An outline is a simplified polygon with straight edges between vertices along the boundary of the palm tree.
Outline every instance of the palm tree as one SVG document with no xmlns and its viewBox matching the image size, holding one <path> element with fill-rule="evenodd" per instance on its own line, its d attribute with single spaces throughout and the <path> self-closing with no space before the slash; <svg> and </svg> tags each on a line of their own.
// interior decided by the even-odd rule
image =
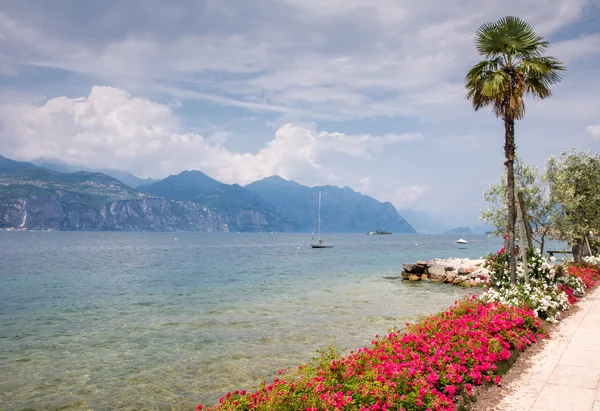
<svg viewBox="0 0 600 411">
<path fill-rule="evenodd" d="M 478 52 L 485 59 L 473 67 L 468 73 L 465 80 L 465 86 L 467 90 L 467 97 L 472 103 L 475 111 L 485 107 L 490 107 L 495 115 L 504 120 L 505 130 L 505 165 L 507 170 L 508 204 L 508 250 L 515 250 L 515 220 L 516 216 L 514 182 L 515 136 L 515 120 L 522 119 L 525 113 L 524 96 L 528 95 L 541 99 L 551 96 L 550 86 L 562 80 L 559 71 L 564 70 L 564 65 L 554 58 L 541 55 L 549 44 L 540 36 L 536 35 L 532 28 L 524 21 L 516 17 L 508 16 L 496 22 L 483 24 L 477 31 L 475 41 Z M 516 254 L 510 251 L 510 276 L 512 284 L 516 283 Z"/>
</svg>

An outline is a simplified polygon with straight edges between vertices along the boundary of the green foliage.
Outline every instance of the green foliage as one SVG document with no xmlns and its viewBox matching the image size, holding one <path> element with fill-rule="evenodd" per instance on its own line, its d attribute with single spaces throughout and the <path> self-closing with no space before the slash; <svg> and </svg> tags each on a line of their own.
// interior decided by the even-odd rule
<svg viewBox="0 0 600 411">
<path fill-rule="evenodd" d="M 549 44 L 540 36 L 536 35 L 532 28 L 524 21 L 516 17 L 508 16 L 496 22 L 483 24 L 476 33 L 476 46 L 479 54 L 486 59 L 472 67 L 466 77 L 467 98 L 472 101 L 475 110 L 489 106 L 497 117 L 519 119 L 523 117 L 525 108 L 523 98 L 527 94 L 542 99 L 551 96 L 550 87 L 562 79 L 558 72 L 565 69 L 559 61 L 551 57 L 541 56 Z"/>
<path fill-rule="evenodd" d="M 585 291 L 585 285 L 581 278 L 571 274 L 561 265 L 552 265 L 545 259 L 537 249 L 529 249 L 527 253 L 529 281 L 527 284 L 524 273 L 524 265 L 519 262 L 517 269 L 517 284 L 511 284 L 508 266 L 508 254 L 505 247 L 496 254 L 490 254 L 486 259 L 486 267 L 490 270 L 489 289 L 481 297 L 484 302 L 498 302 L 518 307 L 527 306 L 534 310 L 539 317 L 552 322 L 556 321 L 562 311 L 568 309 L 569 305 L 578 299 L 572 295 L 582 296 Z"/>
<path fill-rule="evenodd" d="M 551 157 L 547 163 L 547 173 L 551 191 L 552 200 L 559 204 L 552 216 L 552 221 L 559 233 L 559 237 L 573 245 L 592 232 L 600 232 L 600 155 L 582 152 L 574 149 L 570 152 L 562 152 L 559 158 Z"/>
<path fill-rule="evenodd" d="M 554 201 L 549 194 L 549 186 L 546 176 L 541 174 L 536 166 L 526 166 L 520 158 L 515 156 L 515 192 L 523 192 L 526 216 L 532 230 L 533 238 L 540 246 L 541 252 L 543 252 L 545 240 L 551 232 L 551 223 L 549 216 L 555 207 Z M 490 203 L 490 207 L 482 211 L 480 219 L 494 226 L 493 235 L 503 235 L 507 232 L 508 220 L 507 187 L 506 171 L 504 171 L 497 182 L 483 191 L 484 199 Z"/>
<path fill-rule="evenodd" d="M 527 284 L 524 273 L 524 266 L 520 261 L 517 266 L 517 284 L 511 284 L 508 263 L 509 258 L 507 248 L 505 247 L 496 254 L 490 254 L 486 259 L 486 266 L 490 271 L 490 289 L 480 296 L 484 302 L 498 302 L 518 307 L 530 307 L 541 318 L 552 322 L 556 321 L 561 312 L 569 308 L 568 296 L 556 285 L 560 283 L 570 285 L 572 280 L 558 281 L 563 276 L 557 273 L 556 267 L 549 264 L 537 249 L 529 249 L 527 253 L 529 281 Z"/>
</svg>

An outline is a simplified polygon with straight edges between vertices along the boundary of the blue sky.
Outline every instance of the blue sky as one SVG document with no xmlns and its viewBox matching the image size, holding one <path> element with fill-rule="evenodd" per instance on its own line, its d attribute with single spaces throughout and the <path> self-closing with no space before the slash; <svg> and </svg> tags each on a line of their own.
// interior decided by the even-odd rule
<svg viewBox="0 0 600 411">
<path fill-rule="evenodd" d="M 4 0 L 0 6 L 0 154 L 23 161 L 44 158 L 89 166 L 124 169 L 142 177 L 160 178 L 187 169 L 199 169 L 224 182 L 243 184 L 275 174 L 309 185 L 328 184 L 347 186 L 397 206 L 425 211 L 442 218 L 450 226 L 477 224 L 484 187 L 497 180 L 503 165 L 503 124 L 488 111 L 474 112 L 464 96 L 464 75 L 478 59 L 472 40 L 480 24 L 509 15 L 521 16 L 551 43 L 548 52 L 565 63 L 568 68 L 550 100 L 527 102 L 527 117 L 516 124 L 518 152 L 525 161 L 542 167 L 549 156 L 574 147 L 597 151 L 600 144 L 600 2 L 596 0 L 411 1 L 399 0 L 103 0 Z"/>
</svg>

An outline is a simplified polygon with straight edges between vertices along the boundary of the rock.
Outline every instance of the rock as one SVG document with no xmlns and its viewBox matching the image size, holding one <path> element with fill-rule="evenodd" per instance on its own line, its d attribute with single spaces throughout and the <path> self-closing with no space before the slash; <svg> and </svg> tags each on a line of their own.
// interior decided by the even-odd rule
<svg viewBox="0 0 600 411">
<path fill-rule="evenodd" d="M 476 266 L 461 266 L 460 268 L 459 266 L 458 272 L 460 275 L 469 274 L 473 272 L 478 270 L 478 267 Z"/>
<path fill-rule="evenodd" d="M 446 277 L 444 281 L 447 283 L 452 283 L 457 276 L 457 272 L 455 271 L 450 271 L 452 272 L 447 272 L 447 273 Z"/>
<path fill-rule="evenodd" d="M 488 279 L 489 277 L 489 272 L 488 270 L 483 268 L 479 268 L 468 275 L 468 278 L 473 280 L 477 280 L 481 281 L 483 277 L 483 279 Z"/>
<path fill-rule="evenodd" d="M 421 265 L 415 264 L 403 264 L 403 270 L 409 273 L 420 274 L 424 273 L 426 267 Z"/>
<path fill-rule="evenodd" d="M 419 281 L 421 278 L 419 276 L 412 274 L 410 275 L 409 275 L 408 279 L 411 281 Z"/>
<path fill-rule="evenodd" d="M 403 269 L 405 272 L 412 273 L 415 266 L 415 264 L 403 264 Z"/>
<path fill-rule="evenodd" d="M 432 281 L 433 280 L 443 281 L 447 276 L 446 272 L 445 267 L 439 265 L 435 265 L 430 267 L 429 267 L 428 271 L 429 273 L 429 277 Z"/>
<path fill-rule="evenodd" d="M 446 279 L 440 278 L 430 278 L 430 281 L 433 282 L 442 282 L 446 281 Z"/>
<path fill-rule="evenodd" d="M 407 280 L 409 277 L 410 275 L 411 274 L 405 271 L 402 271 L 401 275 L 403 280 Z"/>
<path fill-rule="evenodd" d="M 425 274 L 425 273 L 420 276 L 421 280 L 427 280 L 429 278 L 428 275 L 429 274 Z"/>
</svg>

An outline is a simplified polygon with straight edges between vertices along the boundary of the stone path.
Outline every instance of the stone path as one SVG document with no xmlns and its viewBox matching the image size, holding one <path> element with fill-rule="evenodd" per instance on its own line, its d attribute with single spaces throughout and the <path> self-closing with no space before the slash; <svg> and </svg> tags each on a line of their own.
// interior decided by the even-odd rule
<svg viewBox="0 0 600 411">
<path fill-rule="evenodd" d="M 562 321 L 542 350 L 531 357 L 531 367 L 507 387 L 508 394 L 493 408 L 497 410 L 506 410 L 565 411 L 569 410 L 580 411 L 600 411 L 600 287 L 596 287 L 579 304 L 579 311 Z"/>
</svg>

